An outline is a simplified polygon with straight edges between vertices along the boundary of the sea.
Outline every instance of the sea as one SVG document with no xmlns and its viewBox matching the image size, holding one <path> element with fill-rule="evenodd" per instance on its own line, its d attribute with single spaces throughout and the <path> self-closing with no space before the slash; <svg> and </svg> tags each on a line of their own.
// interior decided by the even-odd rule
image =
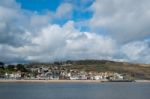
<svg viewBox="0 0 150 99">
<path fill-rule="evenodd" d="M 0 83 L 0 99 L 150 99 L 150 83 L 145 83 L 127 82 L 109 82 L 107 83 Z"/>
</svg>

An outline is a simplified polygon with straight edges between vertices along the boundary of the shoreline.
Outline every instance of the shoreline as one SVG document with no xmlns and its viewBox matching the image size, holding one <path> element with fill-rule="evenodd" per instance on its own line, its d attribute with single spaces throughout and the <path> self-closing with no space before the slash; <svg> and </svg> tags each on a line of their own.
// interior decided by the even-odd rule
<svg viewBox="0 0 150 99">
<path fill-rule="evenodd" d="M 110 81 L 106 81 L 96 80 L 0 80 L 0 83 L 100 83 L 109 82 L 112 83 Z M 150 83 L 150 80 L 135 80 L 135 82 L 141 82 L 146 83 Z M 125 82 L 124 80 L 123 82 Z"/>
<path fill-rule="evenodd" d="M 150 80 L 135 80 L 135 82 L 145 82 L 150 83 Z"/>
<path fill-rule="evenodd" d="M 0 80 L 0 83 L 102 83 L 102 81 L 98 80 Z"/>
</svg>

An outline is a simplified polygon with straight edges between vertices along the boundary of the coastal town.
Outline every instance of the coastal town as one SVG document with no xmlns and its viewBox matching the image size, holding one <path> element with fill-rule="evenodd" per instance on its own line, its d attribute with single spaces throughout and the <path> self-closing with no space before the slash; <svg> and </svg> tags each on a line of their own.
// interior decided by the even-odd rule
<svg viewBox="0 0 150 99">
<path fill-rule="evenodd" d="M 129 80 L 126 74 L 116 73 L 118 72 L 107 71 L 103 71 L 99 72 L 95 71 L 86 71 L 83 69 L 71 69 L 68 67 L 72 65 L 70 63 L 66 63 L 60 64 L 61 63 L 47 64 L 36 64 L 24 65 L 20 64 L 14 65 L 6 65 L 2 63 L 0 65 L 0 79 L 3 80 L 91 80 L 108 81 L 122 81 Z"/>
</svg>

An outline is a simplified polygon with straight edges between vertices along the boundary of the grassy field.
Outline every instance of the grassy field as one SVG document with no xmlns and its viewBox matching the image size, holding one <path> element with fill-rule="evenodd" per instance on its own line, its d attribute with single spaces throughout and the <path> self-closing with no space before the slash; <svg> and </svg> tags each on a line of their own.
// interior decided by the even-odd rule
<svg viewBox="0 0 150 99">
<path fill-rule="evenodd" d="M 96 72 L 110 71 L 126 74 L 131 78 L 134 79 L 146 79 L 150 80 L 150 63 L 149 65 L 147 64 L 148 65 L 144 64 L 134 64 L 123 62 L 118 62 L 103 60 L 82 60 L 78 61 L 69 61 L 71 65 L 69 66 L 67 66 L 67 68 L 74 69 L 78 69 L 88 71 L 98 71 Z"/>
</svg>

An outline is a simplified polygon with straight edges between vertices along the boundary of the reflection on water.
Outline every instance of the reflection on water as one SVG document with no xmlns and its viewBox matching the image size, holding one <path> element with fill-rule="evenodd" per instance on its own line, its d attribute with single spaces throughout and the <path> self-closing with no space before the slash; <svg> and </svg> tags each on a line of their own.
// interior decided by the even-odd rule
<svg viewBox="0 0 150 99">
<path fill-rule="evenodd" d="M 0 83 L 0 99 L 150 99 L 150 83 L 102 83 L 98 84 L 76 83 L 66 83 L 68 84 L 62 83 Z"/>
</svg>

